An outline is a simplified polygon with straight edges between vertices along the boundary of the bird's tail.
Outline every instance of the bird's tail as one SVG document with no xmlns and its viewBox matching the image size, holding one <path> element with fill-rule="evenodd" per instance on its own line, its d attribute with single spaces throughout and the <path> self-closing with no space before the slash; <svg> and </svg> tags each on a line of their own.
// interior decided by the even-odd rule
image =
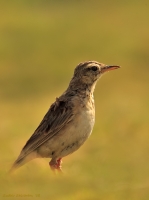
<svg viewBox="0 0 149 200">
<path fill-rule="evenodd" d="M 22 166 L 33 159 L 36 158 L 36 155 L 32 153 L 33 154 L 30 154 L 26 156 L 22 156 L 22 155 L 21 153 L 15 162 L 14 162 L 8 173 L 11 174 L 12 173 L 20 167 Z"/>
<path fill-rule="evenodd" d="M 10 174 L 14 172 L 14 171 L 20 167 L 25 164 L 24 161 L 23 157 L 22 159 L 18 160 L 18 159 L 14 162 L 8 173 Z"/>
</svg>

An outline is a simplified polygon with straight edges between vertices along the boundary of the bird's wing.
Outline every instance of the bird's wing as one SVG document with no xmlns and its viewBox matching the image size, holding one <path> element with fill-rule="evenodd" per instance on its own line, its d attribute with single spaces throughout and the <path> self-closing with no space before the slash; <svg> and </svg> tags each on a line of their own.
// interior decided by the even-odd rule
<svg viewBox="0 0 149 200">
<path fill-rule="evenodd" d="M 17 161 L 21 160 L 36 149 L 45 142 L 51 138 L 55 135 L 66 125 L 72 120 L 74 115 L 73 112 L 73 105 L 68 101 L 62 101 L 58 99 L 57 99 L 55 103 L 53 103 L 45 116 L 38 127 L 30 138 L 25 145 L 22 150 L 20 155 L 17 160 Z"/>
</svg>

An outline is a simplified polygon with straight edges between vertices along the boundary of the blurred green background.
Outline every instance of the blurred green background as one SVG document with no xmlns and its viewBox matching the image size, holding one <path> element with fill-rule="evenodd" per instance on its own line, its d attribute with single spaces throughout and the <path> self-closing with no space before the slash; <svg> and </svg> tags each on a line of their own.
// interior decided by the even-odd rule
<svg viewBox="0 0 149 200">
<path fill-rule="evenodd" d="M 127 1 L 109 0 L 105 1 L 97 0 L 90 1 L 46 0 L 16 0 L 12 1 L 0 1 L 0 118 L 1 122 L 0 129 L 1 150 L 0 155 L 0 182 L 1 186 L 0 199 L 30 199 L 81 200 L 149 200 L 149 194 L 149 72 L 149 1 L 131 0 Z M 96 114 L 96 123 L 92 135 L 80 150 L 63 159 L 63 167 L 65 174 L 61 176 L 55 176 L 50 170 L 48 165 L 49 159 L 37 159 L 21 167 L 14 175 L 8 177 L 7 172 L 27 140 L 31 135 L 52 103 L 66 88 L 72 76 L 74 68 L 78 63 L 86 60 L 96 60 L 103 63 L 121 65 L 121 69 L 106 74 L 98 83 L 95 92 Z"/>
</svg>

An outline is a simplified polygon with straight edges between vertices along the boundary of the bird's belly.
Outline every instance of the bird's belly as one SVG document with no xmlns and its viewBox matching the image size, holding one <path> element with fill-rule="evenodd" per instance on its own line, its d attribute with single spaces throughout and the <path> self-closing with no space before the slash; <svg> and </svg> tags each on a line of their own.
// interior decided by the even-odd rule
<svg viewBox="0 0 149 200">
<path fill-rule="evenodd" d="M 66 156 L 71 153 L 72 153 L 78 149 L 87 139 L 90 135 L 92 131 L 94 124 L 95 119 L 94 118 L 94 114 L 92 111 L 88 110 L 84 111 L 81 111 L 83 112 L 76 114 L 76 115 L 72 121 L 70 122 L 62 129 L 49 140 L 42 145 L 38 150 L 38 153 L 43 157 L 51 157 L 49 158 L 56 157 L 62 157 Z"/>
</svg>

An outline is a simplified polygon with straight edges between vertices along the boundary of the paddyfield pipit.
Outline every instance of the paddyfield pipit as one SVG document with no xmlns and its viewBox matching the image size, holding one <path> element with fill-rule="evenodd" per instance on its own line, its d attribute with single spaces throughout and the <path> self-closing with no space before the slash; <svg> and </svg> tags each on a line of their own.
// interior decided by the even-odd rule
<svg viewBox="0 0 149 200">
<path fill-rule="evenodd" d="M 72 153 L 81 147 L 90 135 L 92 131 L 94 125 L 95 119 L 95 113 L 93 92 L 98 79 L 106 72 L 119 68 L 119 66 L 111 66 L 107 65 L 94 61 L 86 61 L 88 62 L 81 63 L 75 68 L 73 76 L 66 91 L 58 98 L 56 100 L 51 106 L 41 122 L 33 134 L 26 143 L 17 159 L 14 163 L 10 171 L 12 171 L 17 168 L 23 165 L 27 162 L 33 159 L 38 158 L 51 158 L 49 164 L 52 170 L 61 170 L 61 162 L 62 158 Z"/>
</svg>

